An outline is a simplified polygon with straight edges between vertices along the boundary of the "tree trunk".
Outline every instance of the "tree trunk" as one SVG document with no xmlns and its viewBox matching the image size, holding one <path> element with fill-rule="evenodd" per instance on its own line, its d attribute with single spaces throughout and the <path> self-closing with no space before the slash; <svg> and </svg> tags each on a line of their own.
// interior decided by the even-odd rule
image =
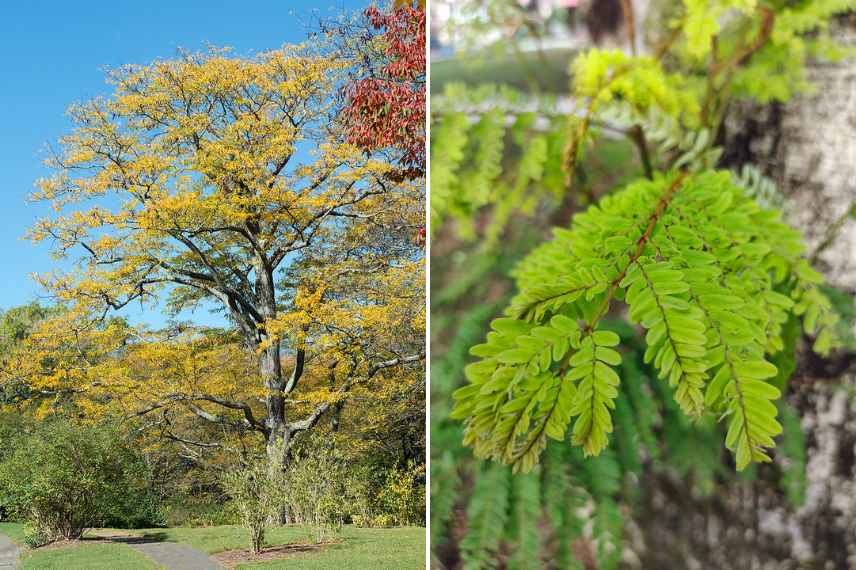
<svg viewBox="0 0 856 570">
<path fill-rule="evenodd" d="M 266 406 L 267 416 L 265 421 L 267 431 L 266 452 L 270 477 L 276 477 L 285 470 L 292 434 L 287 423 L 287 415 L 285 407 L 285 396 L 286 384 L 282 369 L 280 345 L 280 340 L 267 338 L 270 344 L 264 347 L 259 358 L 259 364 L 262 381 L 266 389 Z M 258 258 L 256 264 L 256 294 L 259 301 L 260 311 L 266 322 L 275 319 L 277 314 L 275 289 L 273 275 L 264 259 Z M 297 381 L 302 374 L 303 356 L 301 351 L 296 361 L 290 384 Z M 287 524 L 291 522 L 289 508 L 284 505 L 274 523 Z"/>
<path fill-rule="evenodd" d="M 767 569 L 774 570 L 805 569 L 844 570 L 856 568 L 856 399 L 856 356 L 844 353 L 824 361 L 803 348 L 798 356 L 799 366 L 789 385 L 787 400 L 799 413 L 807 447 L 807 488 L 805 505 L 797 508 L 790 505 L 782 492 L 776 467 L 761 466 L 757 481 L 720 486 L 717 495 L 704 499 L 694 496 L 686 482 L 666 476 L 645 478 L 645 502 L 640 515 L 629 527 L 635 562 L 627 566 L 642 568 Z M 747 161 L 757 165 L 775 180 L 788 202 L 786 213 L 789 220 L 806 235 L 811 252 L 826 240 L 829 228 L 839 222 L 840 231 L 833 243 L 819 254 L 817 264 L 831 284 L 852 294 L 856 289 L 856 222 L 843 216 L 856 199 L 856 62 L 816 63 L 809 68 L 808 77 L 816 86 L 815 93 L 778 106 L 735 108 L 727 123 L 725 160 L 731 167 Z M 852 46 L 856 44 L 856 21 L 851 17 L 833 30 L 836 37 Z"/>
<path fill-rule="evenodd" d="M 734 108 L 727 122 L 725 161 L 731 166 L 751 161 L 775 181 L 787 200 L 786 211 L 789 221 L 801 230 L 807 239 L 810 251 L 815 250 L 827 237 L 831 225 L 843 220 L 837 237 L 818 257 L 817 262 L 831 284 L 851 292 L 856 290 L 856 221 L 847 219 L 846 214 L 856 199 L 856 165 L 856 92 L 853 88 L 856 77 L 856 60 L 834 63 L 814 63 L 807 68 L 807 78 L 816 88 L 814 94 L 797 98 L 787 104 L 764 107 L 745 105 Z M 856 45 L 856 13 L 834 25 L 834 37 L 853 49 Z"/>
<path fill-rule="evenodd" d="M 278 345 L 263 350 L 260 366 L 268 393 L 267 398 L 267 413 L 266 426 L 268 430 L 266 445 L 266 452 L 269 472 L 271 477 L 277 476 L 285 470 L 292 434 L 286 422 L 283 392 L 284 387 Z M 278 517 L 271 521 L 274 524 L 291 524 L 290 510 L 284 505 Z"/>
<path fill-rule="evenodd" d="M 259 366 L 261 378 L 266 390 L 266 403 L 267 413 L 266 422 L 267 434 L 266 449 L 269 466 L 272 472 L 283 470 L 286 454 L 291 435 L 288 430 L 284 398 L 285 383 L 282 370 L 279 339 L 271 339 L 262 328 L 260 340 L 270 342 L 261 351 L 259 358 Z M 274 320 L 277 314 L 275 290 L 272 274 L 265 260 L 260 257 L 255 262 L 256 279 L 255 285 L 259 306 L 259 311 L 266 322 Z"/>
<path fill-rule="evenodd" d="M 277 343 L 264 349 L 260 356 L 260 370 L 264 385 L 267 391 L 266 400 L 267 413 L 266 426 L 268 430 L 266 450 L 271 469 L 283 467 L 287 448 L 290 439 L 287 427 L 283 393 L 284 387 L 280 358 L 280 351 Z"/>
</svg>

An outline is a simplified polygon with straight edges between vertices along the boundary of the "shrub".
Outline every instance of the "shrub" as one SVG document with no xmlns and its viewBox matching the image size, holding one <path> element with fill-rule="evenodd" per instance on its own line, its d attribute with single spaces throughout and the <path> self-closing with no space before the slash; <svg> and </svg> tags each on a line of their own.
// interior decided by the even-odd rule
<svg viewBox="0 0 856 570">
<path fill-rule="evenodd" d="M 265 533 L 268 522 L 279 515 L 283 504 L 283 476 L 278 473 L 271 473 L 266 462 L 258 462 L 249 466 L 227 472 L 222 479 L 224 489 L 228 495 L 232 497 L 234 505 L 243 526 L 250 531 L 252 553 L 259 553 L 264 545 Z"/>
<path fill-rule="evenodd" d="M 370 463 L 362 463 L 354 465 L 349 465 L 347 481 L 347 504 L 345 520 L 359 527 L 368 527 L 377 526 L 374 521 L 379 512 L 378 497 L 378 491 L 384 481 L 383 472 L 379 467 Z"/>
<path fill-rule="evenodd" d="M 395 520 L 393 516 L 389 514 L 380 514 L 375 517 L 372 521 L 372 527 L 379 528 L 388 528 L 394 526 L 394 522 Z"/>
<path fill-rule="evenodd" d="M 387 527 L 397 525 L 425 525 L 425 466 L 411 461 L 404 467 L 392 467 L 374 464 L 364 464 L 349 469 L 348 490 L 348 510 L 351 522 L 358 527 Z"/>
<path fill-rule="evenodd" d="M 51 421 L 40 426 L 31 434 L 18 437 L 13 450 L 0 464 L 0 491 L 12 515 L 28 521 L 34 529 L 33 533 L 48 541 L 79 538 L 85 529 L 107 522 L 130 524 L 150 524 L 157 516 L 157 505 L 146 490 L 145 463 L 132 444 L 111 428 L 96 426 L 78 426 L 65 421 Z"/>
<path fill-rule="evenodd" d="M 386 472 L 385 482 L 378 495 L 378 500 L 387 519 L 391 519 L 396 525 L 420 525 L 425 523 L 425 511 L 424 504 L 425 488 L 424 484 L 425 466 L 410 461 L 405 468 L 394 468 Z M 375 524 L 371 526 L 391 526 L 388 524 Z"/>
<path fill-rule="evenodd" d="M 43 528 L 36 527 L 30 524 L 27 524 L 24 529 L 24 541 L 27 546 L 33 549 L 38 548 L 47 544 L 50 542 L 50 538 Z"/>
<path fill-rule="evenodd" d="M 146 528 L 166 526 L 166 519 L 164 507 L 152 483 L 153 478 L 149 466 L 142 456 L 135 451 L 125 449 L 126 454 L 123 464 L 123 484 L 125 490 L 114 495 L 102 506 L 100 525 L 119 528 Z"/>
<path fill-rule="evenodd" d="M 348 466 L 342 458 L 337 455 L 336 451 L 326 446 L 320 446 L 295 458 L 285 473 L 285 499 L 295 521 L 305 524 L 310 528 L 310 538 L 316 542 L 331 538 L 341 527 L 350 512 L 350 508 L 353 504 Z"/>
<path fill-rule="evenodd" d="M 205 527 L 241 524 L 234 501 L 223 501 L 222 497 L 215 493 L 201 495 L 183 494 L 173 497 L 164 508 L 166 526 L 199 527 Z"/>
<path fill-rule="evenodd" d="M 154 492 L 143 484 L 147 480 L 140 475 L 141 479 L 134 476 L 127 483 L 139 483 L 128 489 L 124 495 L 119 495 L 116 499 L 106 506 L 106 510 L 102 512 L 101 525 L 113 528 L 120 528 L 135 529 L 167 526 L 166 514 L 162 504 Z"/>
</svg>

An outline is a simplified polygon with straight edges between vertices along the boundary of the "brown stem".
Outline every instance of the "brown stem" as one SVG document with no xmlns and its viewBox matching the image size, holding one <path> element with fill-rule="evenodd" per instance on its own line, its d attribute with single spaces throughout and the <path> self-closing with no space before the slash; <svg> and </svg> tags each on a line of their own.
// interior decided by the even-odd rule
<svg viewBox="0 0 856 570">
<path fill-rule="evenodd" d="M 621 0 L 621 5 L 629 42 L 632 55 L 637 56 L 635 18 L 632 4 L 632 0 Z"/>
<path fill-rule="evenodd" d="M 616 290 L 630 268 L 641 256 L 648 241 L 659 219 L 687 176 L 687 172 L 681 172 L 671 184 L 659 201 L 654 211 L 649 218 L 648 224 L 643 234 L 637 241 L 637 247 L 624 269 L 612 282 L 609 290 L 600 307 L 591 322 L 586 328 L 586 331 L 591 332 L 607 310 Z"/>
<path fill-rule="evenodd" d="M 731 81 L 733 75 L 737 68 L 744 64 L 759 50 L 767 43 L 773 31 L 775 15 L 771 9 L 765 6 L 758 6 L 757 10 L 761 15 L 760 28 L 758 34 L 752 41 L 736 51 L 730 59 L 723 61 L 716 59 L 716 37 L 712 38 L 714 51 L 708 76 L 708 89 L 702 109 L 702 118 L 705 124 L 709 126 L 712 124 L 712 117 L 722 106 L 715 101 L 719 95 L 726 90 Z M 722 72 L 726 73 L 722 88 L 717 91 L 715 87 L 715 81 Z"/>
<path fill-rule="evenodd" d="M 669 52 L 674 43 L 680 36 L 683 27 L 679 25 L 672 28 L 669 34 L 658 44 L 654 50 L 653 55 L 656 60 L 661 61 Z"/>
<path fill-rule="evenodd" d="M 647 142 L 643 128 L 639 124 L 635 124 L 628 132 L 628 135 L 637 147 L 645 175 L 649 180 L 653 180 L 653 169 Z"/>
<path fill-rule="evenodd" d="M 576 116 L 571 115 L 568 120 L 568 139 L 563 152 L 562 166 L 565 176 L 566 189 L 571 192 L 579 149 L 583 143 L 583 139 L 593 119 L 599 96 L 615 80 L 632 69 L 632 65 L 626 64 L 615 69 L 612 74 L 603 84 L 598 87 L 598 92 L 589 98 L 583 116 L 578 123 L 573 122 Z M 574 132 L 573 126 L 576 125 L 576 132 Z"/>
<path fill-rule="evenodd" d="M 591 333 L 599 321 L 606 313 L 617 289 L 631 267 L 641 256 L 660 218 L 687 176 L 687 172 L 681 171 L 660 199 L 654 211 L 649 217 L 647 226 L 642 235 L 637 241 L 635 250 L 621 273 L 612 281 L 609 289 L 603 301 L 591 321 L 583 330 L 584 335 Z M 559 376 L 563 375 L 571 355 L 570 351 L 560 367 Z"/>
<path fill-rule="evenodd" d="M 828 228 L 824 238 L 811 254 L 810 262 L 814 264 L 818 261 L 822 252 L 832 245 L 846 221 L 856 214 L 856 201 L 854 201 L 841 216 L 834 221 Z"/>
</svg>

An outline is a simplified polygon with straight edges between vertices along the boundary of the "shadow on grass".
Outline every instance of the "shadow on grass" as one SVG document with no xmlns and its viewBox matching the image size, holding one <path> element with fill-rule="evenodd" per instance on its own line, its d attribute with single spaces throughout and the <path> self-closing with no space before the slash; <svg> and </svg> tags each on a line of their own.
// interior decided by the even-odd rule
<svg viewBox="0 0 856 570">
<path fill-rule="evenodd" d="M 159 543 L 167 540 L 167 534 L 163 532 L 146 532 L 141 535 L 131 536 L 111 536 L 99 537 L 114 542 L 132 545 L 137 544 Z"/>
<path fill-rule="evenodd" d="M 159 543 L 167 541 L 168 537 L 167 533 L 158 531 L 147 531 L 141 534 L 132 534 L 133 531 L 127 531 L 119 529 L 90 529 L 78 542 L 90 543 L 95 542 L 112 542 L 132 545 L 137 544 Z"/>
<path fill-rule="evenodd" d="M 96 533 L 85 535 L 79 539 L 67 540 L 58 540 L 38 547 L 32 550 L 49 550 L 94 544 L 117 543 L 132 545 L 139 544 L 160 543 L 167 540 L 167 534 L 163 532 L 147 532 L 141 535 L 137 535 L 110 533 L 105 533 L 102 531 L 96 531 Z"/>
</svg>

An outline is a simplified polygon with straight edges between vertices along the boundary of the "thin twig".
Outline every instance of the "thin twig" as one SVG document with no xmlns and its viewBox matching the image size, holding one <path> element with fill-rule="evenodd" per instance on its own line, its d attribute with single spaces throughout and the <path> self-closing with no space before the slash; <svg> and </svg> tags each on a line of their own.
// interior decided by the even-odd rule
<svg viewBox="0 0 856 570">
<path fill-rule="evenodd" d="M 856 199 L 846 210 L 846 211 L 829 226 L 823 240 L 815 249 L 812 254 L 810 259 L 812 264 L 815 264 L 819 259 L 821 253 L 830 247 L 837 237 L 846 221 L 856 214 Z"/>
<path fill-rule="evenodd" d="M 721 110 L 721 103 L 717 103 L 716 98 L 729 87 L 734 74 L 739 67 L 744 64 L 758 51 L 766 45 L 772 34 L 774 25 L 775 15 L 770 8 L 760 5 L 757 9 L 761 16 L 759 33 L 752 41 L 736 51 L 733 57 L 727 60 L 718 60 L 716 56 L 716 37 L 712 38 L 713 55 L 711 61 L 711 66 L 708 73 L 708 89 L 702 109 L 702 119 L 707 126 L 713 126 L 712 118 Z M 724 72 L 726 77 L 718 93 L 715 89 L 715 82 L 718 76 Z"/>
</svg>

